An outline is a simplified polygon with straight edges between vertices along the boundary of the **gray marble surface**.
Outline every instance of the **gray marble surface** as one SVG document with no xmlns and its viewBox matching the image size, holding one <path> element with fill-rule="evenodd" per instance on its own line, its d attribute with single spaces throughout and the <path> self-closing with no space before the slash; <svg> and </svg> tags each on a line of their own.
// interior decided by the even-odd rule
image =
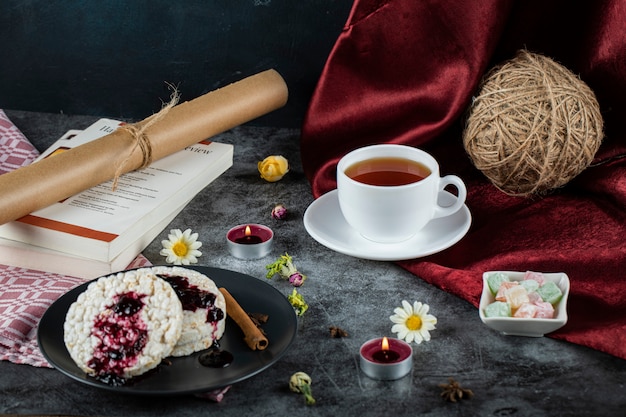
<svg viewBox="0 0 626 417">
<path fill-rule="evenodd" d="M 287 251 L 292 256 L 298 268 L 310 277 L 301 289 L 311 307 L 299 321 L 296 339 L 284 357 L 267 370 L 232 386 L 222 402 L 216 403 L 190 396 L 152 397 L 121 395 L 82 385 L 53 370 L 0 362 L 0 414 L 60 414 L 101 416 L 218 415 L 225 416 L 386 416 L 612 416 L 623 415 L 626 408 L 626 361 L 583 347 L 549 338 L 527 338 L 503 336 L 485 327 L 479 319 L 477 310 L 467 302 L 430 285 L 391 262 L 370 261 L 339 254 L 319 244 L 308 235 L 303 225 L 303 215 L 313 198 L 301 168 L 298 130 L 242 126 L 220 135 L 213 140 L 235 144 L 234 166 L 199 194 L 143 253 L 154 263 L 163 263 L 164 258 L 159 255 L 160 242 L 172 228 L 190 228 L 199 233 L 204 246 L 199 264 L 233 270 L 265 281 L 265 265 Z M 400 380 L 385 382 L 369 379 L 358 369 L 358 349 L 365 340 L 390 333 L 391 323 L 388 318 L 403 299 L 427 302 L 439 320 L 430 342 L 414 346 L 414 364 L 411 373 Z M 8 116 L 41 151 L 68 129 L 85 127 L 96 119 L 92 117 L 7 111 Z M 234 259 L 227 251 L 224 234 L 231 226 L 250 222 L 263 223 L 273 228 L 276 236 L 272 253 L 264 259 L 248 261 Z M 266 183 L 257 173 L 256 162 L 271 154 L 282 154 L 291 162 L 291 172 L 278 183 Z M 306 407 L 302 397 L 288 390 L 289 375 L 297 371 L 306 371 L 313 379 L 313 392 L 318 404 Z M 438 384 L 447 382 L 451 376 L 476 393 L 472 399 L 453 403 L 442 400 Z M 269 212 L 279 202 L 289 209 L 289 217 L 283 221 L 272 220 Z M 268 282 L 286 296 L 293 289 L 288 282 L 275 278 Z M 338 326 L 350 333 L 347 338 L 336 339 L 329 336 L 329 326 Z"/>
</svg>

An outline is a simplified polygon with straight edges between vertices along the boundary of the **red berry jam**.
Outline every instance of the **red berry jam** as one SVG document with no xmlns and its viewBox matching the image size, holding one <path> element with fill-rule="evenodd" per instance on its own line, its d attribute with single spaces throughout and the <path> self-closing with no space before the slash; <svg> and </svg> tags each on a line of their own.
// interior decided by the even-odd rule
<svg viewBox="0 0 626 417">
<path fill-rule="evenodd" d="M 234 358 L 231 352 L 221 350 L 218 348 L 212 348 L 199 356 L 198 359 L 200 363 L 204 366 L 214 368 L 224 368 L 229 366 L 233 361 Z"/>
<path fill-rule="evenodd" d="M 91 335 L 97 338 L 98 342 L 88 366 L 95 371 L 98 380 L 111 385 L 124 385 L 126 381 L 123 376 L 125 369 L 135 364 L 138 356 L 144 348 L 148 339 L 147 325 L 141 318 L 140 312 L 144 305 L 142 298 L 145 296 L 132 292 L 117 295 L 114 304 L 107 306 L 105 311 L 96 317 Z"/>
<path fill-rule="evenodd" d="M 215 306 L 216 295 L 210 292 L 201 289 L 195 285 L 189 283 L 188 279 L 184 277 L 159 274 L 158 276 L 168 282 L 175 291 L 182 304 L 184 310 L 191 311 L 195 311 L 199 308 L 203 309 L 207 309 L 207 315 L 206 322 L 211 323 L 218 322 L 224 318 L 224 312 L 219 308 Z"/>
</svg>

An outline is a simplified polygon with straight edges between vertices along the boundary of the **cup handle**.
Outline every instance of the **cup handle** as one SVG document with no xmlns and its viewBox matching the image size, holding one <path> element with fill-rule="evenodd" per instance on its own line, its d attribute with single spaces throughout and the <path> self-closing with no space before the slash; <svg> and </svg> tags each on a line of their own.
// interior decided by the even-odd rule
<svg viewBox="0 0 626 417">
<path fill-rule="evenodd" d="M 437 204 L 433 218 L 445 217 L 456 213 L 465 203 L 467 192 L 465 184 L 458 176 L 452 175 L 448 175 L 441 178 L 439 185 L 438 192 L 442 191 L 449 185 L 453 185 L 457 190 L 457 197 L 454 203 L 449 206 L 441 206 Z"/>
</svg>

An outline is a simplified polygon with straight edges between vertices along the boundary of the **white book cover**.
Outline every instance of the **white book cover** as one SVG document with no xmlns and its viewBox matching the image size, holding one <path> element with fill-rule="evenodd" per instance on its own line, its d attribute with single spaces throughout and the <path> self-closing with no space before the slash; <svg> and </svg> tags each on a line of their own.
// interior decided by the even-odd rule
<svg viewBox="0 0 626 417">
<path fill-rule="evenodd" d="M 161 223 L 154 226 L 152 230 L 147 230 L 144 235 L 124 250 L 115 258 L 108 262 L 100 261 L 69 254 L 12 240 L 0 238 L 0 264 L 65 275 L 89 280 L 127 269 L 128 267 L 145 248 L 176 216 L 189 202 L 185 202 Z"/>
<path fill-rule="evenodd" d="M 145 237 L 146 230 L 154 230 L 155 225 L 167 226 L 162 223 L 178 210 L 182 210 L 181 204 L 189 201 L 200 191 L 229 168 L 233 161 L 233 145 L 204 141 L 153 162 L 150 166 L 120 176 L 116 190 L 113 190 L 113 180 L 106 182 L 16 220 L 0 226 L 0 237 L 77 256 L 107 263 L 115 259 L 134 242 Z M 109 119 L 101 119 L 83 131 L 65 135 L 39 157 L 54 157 L 54 152 L 60 152 L 106 135 L 116 129 L 122 122 Z"/>
</svg>

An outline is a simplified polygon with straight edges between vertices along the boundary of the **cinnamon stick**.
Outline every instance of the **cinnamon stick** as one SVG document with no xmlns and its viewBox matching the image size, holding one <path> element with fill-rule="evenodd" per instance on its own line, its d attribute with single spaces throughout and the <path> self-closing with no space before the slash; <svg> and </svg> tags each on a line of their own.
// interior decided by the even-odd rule
<svg viewBox="0 0 626 417">
<path fill-rule="evenodd" d="M 224 287 L 218 288 L 225 298 L 227 315 L 231 317 L 241 329 L 244 334 L 244 340 L 249 347 L 253 350 L 264 350 L 269 344 L 268 339 L 254 323 L 247 313 L 243 309 L 229 292 Z"/>
</svg>

